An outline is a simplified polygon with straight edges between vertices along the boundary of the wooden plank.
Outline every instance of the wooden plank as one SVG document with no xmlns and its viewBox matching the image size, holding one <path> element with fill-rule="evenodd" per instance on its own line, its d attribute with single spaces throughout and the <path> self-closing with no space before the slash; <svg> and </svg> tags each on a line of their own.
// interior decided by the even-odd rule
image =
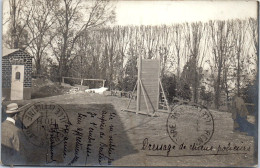
<svg viewBox="0 0 260 168">
<path fill-rule="evenodd" d="M 166 105 L 168 110 L 170 111 L 169 105 L 164 91 L 161 80 L 159 80 L 160 85 L 165 99 Z"/>
<path fill-rule="evenodd" d="M 156 116 L 153 114 L 147 114 L 147 112 L 143 111 L 137 111 L 130 109 L 123 109 L 120 111 L 131 112 L 138 114 L 146 115 L 151 116 Z"/>
<path fill-rule="evenodd" d="M 141 92 L 140 88 L 141 90 L 140 83 L 141 78 L 142 64 L 142 59 L 140 54 L 139 56 L 139 61 L 138 68 L 138 72 L 137 87 L 137 104 L 136 111 L 139 111 L 140 109 L 141 96 Z"/>
<path fill-rule="evenodd" d="M 147 60 L 143 60 L 143 63 L 142 63 L 144 66 L 155 66 L 153 67 L 158 66 L 158 64 L 157 66 L 158 60 L 152 61 Z M 150 65 L 150 64 L 151 64 L 152 65 Z"/>
<path fill-rule="evenodd" d="M 128 109 L 131 103 L 133 96 L 133 94 L 131 94 L 131 98 L 128 104 L 127 109 Z M 135 85 L 132 93 L 134 93 L 137 85 L 137 82 Z"/>
<path fill-rule="evenodd" d="M 83 79 L 83 80 L 92 81 L 102 81 L 102 82 L 107 80 L 101 79 Z M 65 79 L 77 79 L 82 80 L 81 78 L 69 77 L 62 77 L 63 81 Z"/>
<path fill-rule="evenodd" d="M 151 82 L 156 83 L 157 80 L 158 82 L 158 78 L 154 77 L 154 73 L 153 75 L 143 75 L 142 73 L 142 79 L 146 79 L 145 83 L 146 82 L 149 83 L 153 83 Z M 143 82 L 144 82 L 144 81 L 143 80 Z"/>
<path fill-rule="evenodd" d="M 105 85 L 105 81 L 107 80 L 103 80 L 103 88 Z"/>
<path fill-rule="evenodd" d="M 102 81 L 102 82 L 106 80 L 103 79 L 84 79 L 82 80 L 93 81 Z"/>
<path fill-rule="evenodd" d="M 245 105 L 251 106 L 255 106 L 255 104 L 251 103 L 245 103 Z"/>
<path fill-rule="evenodd" d="M 157 103 L 156 101 L 157 107 L 157 111 L 159 108 L 159 103 L 160 99 L 159 101 L 160 97 L 160 70 L 161 60 L 159 56 L 158 62 L 159 60 L 158 66 L 159 64 L 159 70 L 157 75 L 159 76 L 157 76 L 158 78 L 159 79 L 157 84 L 159 89 L 156 91 L 158 91 L 157 94 Z"/>
<path fill-rule="evenodd" d="M 157 75 L 158 74 L 154 73 L 148 72 L 150 73 L 142 73 L 142 78 L 150 78 L 157 79 L 156 75 L 157 77 Z M 155 70 L 151 70 L 152 72 Z M 151 81 L 152 81 L 152 80 L 151 79 Z"/>
<path fill-rule="evenodd" d="M 130 102 L 128 105 L 126 110 L 123 111 L 130 111 L 134 112 L 138 114 L 138 113 L 146 115 L 154 116 L 157 111 L 166 113 L 170 113 L 168 103 L 166 98 L 166 101 L 165 99 L 168 110 L 161 109 L 157 109 L 159 108 L 159 99 L 160 91 L 161 89 L 164 95 L 165 98 L 165 96 L 160 79 L 160 60 L 143 59 L 139 56 L 140 61 L 139 62 L 138 67 L 138 71 L 137 92 L 137 105 L 136 110 L 132 110 L 128 109 L 130 105 Z M 152 111 L 153 113 L 150 112 Z"/>
<path fill-rule="evenodd" d="M 145 73 L 147 73 L 152 70 L 156 70 L 160 68 L 158 67 L 150 67 L 146 66 L 148 67 L 142 67 L 145 68 L 142 72 Z M 153 72 L 156 73 L 158 72 Z"/>
<path fill-rule="evenodd" d="M 143 58 L 141 66 L 142 68 L 141 74 L 141 78 L 146 95 L 142 94 L 141 94 L 141 104 L 145 104 L 143 102 L 145 102 L 144 98 L 142 97 L 146 96 L 149 101 L 148 102 L 148 106 L 150 111 L 155 111 L 158 107 L 157 102 L 157 98 L 159 91 L 159 77 L 158 79 L 160 69 L 159 62 L 158 60 L 144 59 Z M 145 105 L 142 105 L 140 106 L 141 110 L 145 110 Z"/>
<path fill-rule="evenodd" d="M 159 87 L 159 85 L 152 86 L 150 85 L 147 86 L 143 83 L 145 85 L 145 89 L 148 90 L 148 89 L 152 91 L 157 91 L 159 89 L 156 87 Z"/>
<path fill-rule="evenodd" d="M 142 67 L 145 68 L 142 72 L 146 73 L 150 71 L 148 70 L 156 70 L 160 68 L 157 67 Z M 156 71 L 155 73 L 157 73 Z"/>
<path fill-rule="evenodd" d="M 169 113 L 167 114 L 172 113 L 168 110 L 159 109 L 156 111 L 164 113 Z"/>
<path fill-rule="evenodd" d="M 148 114 L 150 113 L 149 107 L 148 104 L 146 97 L 145 91 L 141 80 L 139 80 L 142 90 L 142 92 L 144 96 L 145 103 L 147 108 Z"/>
<path fill-rule="evenodd" d="M 145 66 L 142 68 L 146 68 L 141 72 L 150 72 L 148 71 L 152 69 L 153 70 L 159 69 L 159 67 L 149 66 Z M 159 72 L 154 72 L 157 73 Z"/>
</svg>

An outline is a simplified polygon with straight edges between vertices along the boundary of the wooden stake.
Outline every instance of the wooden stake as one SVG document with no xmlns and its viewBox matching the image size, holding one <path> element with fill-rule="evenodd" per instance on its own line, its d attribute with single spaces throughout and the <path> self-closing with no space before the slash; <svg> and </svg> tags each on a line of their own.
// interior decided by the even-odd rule
<svg viewBox="0 0 260 168">
<path fill-rule="evenodd" d="M 139 89 L 141 89 L 140 85 L 141 75 L 141 69 L 142 59 L 140 54 L 139 56 L 139 61 L 138 68 L 138 72 L 137 87 L 137 105 L 136 110 L 137 112 L 140 111 L 140 104 L 141 90 Z"/>
<path fill-rule="evenodd" d="M 128 109 L 130 105 L 131 101 L 133 97 L 133 92 L 134 94 L 137 84 L 138 83 L 136 83 L 133 90 L 130 101 L 129 102 L 127 108 Z"/>
<path fill-rule="evenodd" d="M 159 80 L 160 84 L 164 98 L 166 102 L 167 110 L 169 111 L 170 110 L 167 99 L 165 95 L 165 94 L 160 78 Z"/>
<path fill-rule="evenodd" d="M 139 79 L 140 83 L 144 97 L 144 98 L 148 112 L 149 115 L 150 113 L 149 106 L 148 105 L 145 92 L 141 79 L 140 81 Z"/>
<path fill-rule="evenodd" d="M 158 90 L 157 101 L 157 105 L 156 109 L 158 110 L 159 109 L 160 95 L 160 78 L 161 74 L 159 72 L 158 75 L 158 85 L 159 89 Z M 160 66 L 161 64 L 159 55 L 157 55 L 157 59 L 159 60 L 159 70 L 161 73 L 160 69 Z"/>
<path fill-rule="evenodd" d="M 81 87 L 83 85 L 83 81 L 85 80 L 81 79 Z"/>
<path fill-rule="evenodd" d="M 103 88 L 105 85 L 105 81 L 107 80 L 103 80 Z"/>
</svg>

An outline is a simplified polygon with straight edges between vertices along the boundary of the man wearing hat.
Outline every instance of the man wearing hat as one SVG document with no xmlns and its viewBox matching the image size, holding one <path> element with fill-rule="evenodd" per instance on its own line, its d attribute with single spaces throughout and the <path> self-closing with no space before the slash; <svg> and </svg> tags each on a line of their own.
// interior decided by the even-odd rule
<svg viewBox="0 0 260 168">
<path fill-rule="evenodd" d="M 7 116 L 6 120 L 2 122 L 1 146 L 1 151 L 2 149 L 1 156 L 2 157 L 1 159 L 2 163 L 6 165 L 11 165 L 19 163 L 22 159 L 23 157 L 21 154 L 21 148 L 20 141 L 21 133 L 19 128 L 15 126 L 16 121 L 17 119 L 17 115 L 19 112 L 18 106 L 16 103 L 12 103 L 8 105 L 7 104 L 6 112 Z"/>
<path fill-rule="evenodd" d="M 255 131 L 254 130 L 254 125 L 247 121 L 247 117 L 249 114 L 248 110 L 247 109 L 246 105 L 242 97 L 236 96 L 233 99 L 231 106 L 232 118 L 234 121 L 234 131 L 246 132 L 249 136 L 253 136 Z"/>
</svg>

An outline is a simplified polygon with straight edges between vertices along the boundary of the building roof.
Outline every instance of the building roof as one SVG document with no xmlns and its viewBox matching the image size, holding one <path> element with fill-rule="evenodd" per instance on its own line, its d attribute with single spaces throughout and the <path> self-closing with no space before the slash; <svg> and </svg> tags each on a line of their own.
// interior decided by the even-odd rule
<svg viewBox="0 0 260 168">
<path fill-rule="evenodd" d="M 21 49 L 13 49 L 3 48 L 2 51 L 2 57 L 6 56 L 19 50 Z"/>
<path fill-rule="evenodd" d="M 30 55 L 30 54 L 23 50 L 19 49 L 12 49 L 6 48 L 2 48 L 2 57 L 4 57 L 9 55 L 15 52 L 20 50 L 24 52 L 29 55 Z"/>
</svg>

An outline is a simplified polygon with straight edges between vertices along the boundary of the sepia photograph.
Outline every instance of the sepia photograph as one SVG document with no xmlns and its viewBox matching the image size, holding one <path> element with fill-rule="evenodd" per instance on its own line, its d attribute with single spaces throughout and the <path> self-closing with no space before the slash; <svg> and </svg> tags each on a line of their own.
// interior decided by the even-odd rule
<svg viewBox="0 0 260 168">
<path fill-rule="evenodd" d="M 154 0 L 2 0 L 2 37 L 1 60 L 2 70 L 1 133 L 1 166 L 19 166 L 128 166 L 209 167 L 256 167 L 258 163 L 258 126 L 259 36 L 259 1 L 178 1 Z"/>
</svg>

